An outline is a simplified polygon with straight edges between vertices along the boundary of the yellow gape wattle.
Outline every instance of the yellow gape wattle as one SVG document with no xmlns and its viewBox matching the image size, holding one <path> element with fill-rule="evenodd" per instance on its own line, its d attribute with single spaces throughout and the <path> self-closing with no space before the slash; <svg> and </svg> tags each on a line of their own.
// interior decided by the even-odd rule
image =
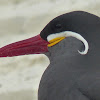
<svg viewBox="0 0 100 100">
<path fill-rule="evenodd" d="M 48 48 L 49 47 L 53 46 L 58 43 L 64 39 L 66 38 L 64 37 L 59 37 L 55 38 L 49 41 L 50 44 L 48 44 Z"/>
</svg>

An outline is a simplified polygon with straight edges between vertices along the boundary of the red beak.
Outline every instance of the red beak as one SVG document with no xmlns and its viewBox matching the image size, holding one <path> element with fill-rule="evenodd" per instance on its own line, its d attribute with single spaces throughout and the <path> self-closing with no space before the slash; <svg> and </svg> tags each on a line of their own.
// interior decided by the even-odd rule
<svg viewBox="0 0 100 100">
<path fill-rule="evenodd" d="M 9 57 L 23 55 L 33 54 L 37 54 L 44 53 L 48 51 L 47 45 L 50 43 L 46 41 L 41 38 L 40 35 L 37 35 L 37 36 L 24 40 L 17 42 L 4 46 L 5 47 L 0 48 L 0 57 Z"/>
</svg>

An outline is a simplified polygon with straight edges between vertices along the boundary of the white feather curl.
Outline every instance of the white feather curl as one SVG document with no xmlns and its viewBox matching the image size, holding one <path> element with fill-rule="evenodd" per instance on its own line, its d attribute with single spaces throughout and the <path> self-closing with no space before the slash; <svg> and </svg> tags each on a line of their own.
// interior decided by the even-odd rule
<svg viewBox="0 0 100 100">
<path fill-rule="evenodd" d="M 87 41 L 79 34 L 75 32 L 69 31 L 65 31 L 63 32 L 52 34 L 50 34 L 47 38 L 48 42 L 49 41 L 55 38 L 60 37 L 74 37 L 83 42 L 84 46 L 85 46 L 85 50 L 81 52 L 81 51 L 78 50 L 78 52 L 82 55 L 84 55 L 88 53 L 89 46 Z"/>
</svg>

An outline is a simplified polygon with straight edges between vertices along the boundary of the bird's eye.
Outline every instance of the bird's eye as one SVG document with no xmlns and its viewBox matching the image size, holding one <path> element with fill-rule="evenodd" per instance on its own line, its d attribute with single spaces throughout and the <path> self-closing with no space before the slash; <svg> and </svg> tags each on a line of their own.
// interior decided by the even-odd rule
<svg viewBox="0 0 100 100">
<path fill-rule="evenodd" d="M 56 26 L 56 29 L 61 29 L 62 27 L 62 25 L 60 24 L 56 24 L 55 28 Z"/>
</svg>

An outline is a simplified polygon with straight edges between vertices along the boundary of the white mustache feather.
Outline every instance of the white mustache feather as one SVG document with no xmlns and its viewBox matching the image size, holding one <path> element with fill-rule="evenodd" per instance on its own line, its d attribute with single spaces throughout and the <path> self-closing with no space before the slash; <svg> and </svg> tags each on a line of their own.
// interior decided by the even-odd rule
<svg viewBox="0 0 100 100">
<path fill-rule="evenodd" d="M 60 37 L 74 37 L 83 42 L 84 46 L 85 46 L 85 50 L 81 52 L 81 51 L 78 50 L 78 52 L 82 55 L 84 55 L 88 53 L 89 46 L 87 41 L 79 34 L 75 32 L 69 31 L 65 31 L 63 32 L 49 35 L 47 38 L 48 42 L 49 41 L 55 38 Z"/>
</svg>

